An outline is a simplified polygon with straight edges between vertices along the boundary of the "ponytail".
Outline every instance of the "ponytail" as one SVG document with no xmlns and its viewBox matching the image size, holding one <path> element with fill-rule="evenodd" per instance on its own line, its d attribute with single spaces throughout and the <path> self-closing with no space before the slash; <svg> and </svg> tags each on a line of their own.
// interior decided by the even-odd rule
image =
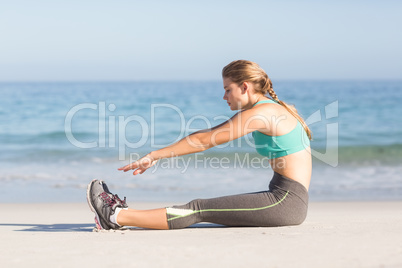
<svg viewBox="0 0 402 268">
<path fill-rule="evenodd" d="M 310 140 L 312 140 L 312 133 L 311 131 L 303 119 L 298 113 L 296 107 L 295 109 L 294 105 L 290 105 L 280 100 L 279 99 L 276 94 L 272 87 L 272 83 L 271 86 L 267 91 L 272 98 L 274 100 L 284 107 L 287 111 L 293 115 L 301 124 L 306 132 L 307 135 Z"/>
</svg>

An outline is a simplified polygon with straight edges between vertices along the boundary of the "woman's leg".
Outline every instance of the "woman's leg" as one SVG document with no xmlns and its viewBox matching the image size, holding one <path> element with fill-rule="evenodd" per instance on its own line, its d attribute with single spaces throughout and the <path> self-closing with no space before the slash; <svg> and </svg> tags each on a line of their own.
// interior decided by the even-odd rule
<svg viewBox="0 0 402 268">
<path fill-rule="evenodd" d="M 291 225 L 296 225 L 303 222 L 307 213 L 307 203 L 302 200 L 292 192 L 279 189 L 278 190 L 228 196 L 209 199 L 196 199 L 183 206 L 175 206 L 171 208 L 167 208 L 167 214 L 169 229 L 174 229 L 183 228 L 198 222 L 208 222 L 220 224 L 228 226 L 269 227 Z"/>
<path fill-rule="evenodd" d="M 145 210 L 141 210 L 127 209 L 121 210 L 117 217 L 117 224 L 124 226 L 133 226 L 145 228 L 158 229 L 165 229 L 163 230 L 169 229 L 167 221 L 166 208 L 158 208 L 160 209 Z"/>
<path fill-rule="evenodd" d="M 184 228 L 193 224 L 201 222 L 208 222 L 221 224 L 229 226 L 254 226 L 281 225 L 276 223 L 274 215 L 277 214 L 277 205 L 281 204 L 287 196 L 287 192 L 280 192 L 279 197 L 275 196 L 270 192 L 265 191 L 263 192 L 253 193 L 220 197 L 208 199 L 197 199 L 190 202 L 185 205 L 148 210 L 139 210 L 129 209 L 120 211 L 117 217 L 117 224 L 124 226 L 132 226 L 155 229 L 175 229 Z"/>
<path fill-rule="evenodd" d="M 268 191 L 206 199 L 197 199 L 190 202 L 185 205 L 148 210 L 139 210 L 129 209 L 121 210 L 117 217 L 117 224 L 124 226 L 132 226 L 155 229 L 175 229 L 184 228 L 193 224 L 201 222 L 208 222 L 232 226 L 257 226 L 262 227 L 292 225 L 303 223 L 307 213 L 307 203 L 301 200 L 300 197 L 291 192 L 277 189 L 272 192 Z"/>
<path fill-rule="evenodd" d="M 236 195 L 207 199 L 196 199 L 182 206 L 175 206 L 171 208 L 167 208 L 167 212 L 169 229 L 174 229 L 183 228 L 199 222 L 208 222 L 226 225 L 227 226 L 259 226 L 276 225 L 275 216 L 281 204 L 286 198 L 286 191 L 279 198 L 275 196 L 269 191 L 262 192 Z"/>
<path fill-rule="evenodd" d="M 273 177 L 269 185 L 269 191 L 260 192 L 207 199 L 196 199 L 183 206 L 176 206 L 166 209 L 169 229 L 174 229 L 183 228 L 198 222 L 208 222 L 232 226 L 253 226 L 264 227 L 294 225 L 301 224 L 306 218 L 308 207 L 308 193 L 306 188 L 301 184 L 291 179 L 285 177 L 275 172 Z"/>
</svg>

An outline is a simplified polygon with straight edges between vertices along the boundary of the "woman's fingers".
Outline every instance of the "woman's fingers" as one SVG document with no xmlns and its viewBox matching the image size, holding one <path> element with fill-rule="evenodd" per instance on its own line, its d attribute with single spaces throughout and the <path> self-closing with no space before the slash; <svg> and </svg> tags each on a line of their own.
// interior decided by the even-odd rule
<svg viewBox="0 0 402 268">
<path fill-rule="evenodd" d="M 118 170 L 124 170 L 130 165 L 128 165 L 118 168 Z"/>
<path fill-rule="evenodd" d="M 143 174 L 147 169 L 148 168 L 140 168 L 136 169 L 133 173 L 133 175 Z"/>
<path fill-rule="evenodd" d="M 121 170 L 125 172 L 133 169 L 137 168 L 138 166 L 137 162 L 133 162 L 135 163 L 132 163 L 118 169 L 119 170 Z"/>
<path fill-rule="evenodd" d="M 157 161 L 158 160 L 155 160 L 151 162 L 150 159 L 144 159 L 144 161 L 139 160 L 123 167 L 117 169 L 120 170 L 121 170 L 125 172 L 131 170 L 135 170 L 132 175 L 136 175 L 144 173 L 147 169 L 155 165 Z"/>
</svg>

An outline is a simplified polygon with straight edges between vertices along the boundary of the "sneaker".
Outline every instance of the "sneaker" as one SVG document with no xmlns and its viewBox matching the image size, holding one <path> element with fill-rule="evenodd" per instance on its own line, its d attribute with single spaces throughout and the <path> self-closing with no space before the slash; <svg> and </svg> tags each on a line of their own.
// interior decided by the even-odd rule
<svg viewBox="0 0 402 268">
<path fill-rule="evenodd" d="M 96 228 L 100 230 L 104 229 L 107 230 L 114 229 L 118 229 L 121 227 L 119 225 L 115 224 L 110 221 L 110 216 L 114 214 L 116 207 L 127 208 L 126 199 L 122 200 L 116 195 L 113 195 L 109 190 L 107 186 L 103 181 L 97 180 L 92 180 L 89 184 L 87 188 L 87 200 L 90 208 L 95 214 L 95 218 Z"/>
</svg>

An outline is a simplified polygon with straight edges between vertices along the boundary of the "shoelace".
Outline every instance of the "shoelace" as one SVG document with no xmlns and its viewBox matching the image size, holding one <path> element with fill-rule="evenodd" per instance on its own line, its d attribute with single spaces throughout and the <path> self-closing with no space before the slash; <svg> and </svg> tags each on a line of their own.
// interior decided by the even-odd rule
<svg viewBox="0 0 402 268">
<path fill-rule="evenodd" d="M 122 206 L 126 208 L 127 206 L 128 208 L 126 201 L 126 197 L 124 197 L 124 200 L 121 200 L 116 193 L 114 196 L 113 194 L 113 198 L 117 200 L 117 201 L 121 203 Z"/>
<path fill-rule="evenodd" d="M 100 195 L 100 197 L 104 200 L 106 204 L 105 205 L 112 207 L 116 204 L 120 204 L 123 207 L 127 207 L 126 201 L 126 197 L 124 197 L 124 200 L 121 200 L 116 193 L 114 196 L 113 194 L 109 194 L 105 192 L 102 192 Z"/>
<path fill-rule="evenodd" d="M 100 196 L 105 202 L 105 206 L 113 207 L 117 202 L 116 202 L 115 198 L 112 198 L 111 199 L 110 195 L 105 192 L 102 192 L 100 195 Z M 113 195 L 111 196 L 113 197 Z"/>
</svg>

